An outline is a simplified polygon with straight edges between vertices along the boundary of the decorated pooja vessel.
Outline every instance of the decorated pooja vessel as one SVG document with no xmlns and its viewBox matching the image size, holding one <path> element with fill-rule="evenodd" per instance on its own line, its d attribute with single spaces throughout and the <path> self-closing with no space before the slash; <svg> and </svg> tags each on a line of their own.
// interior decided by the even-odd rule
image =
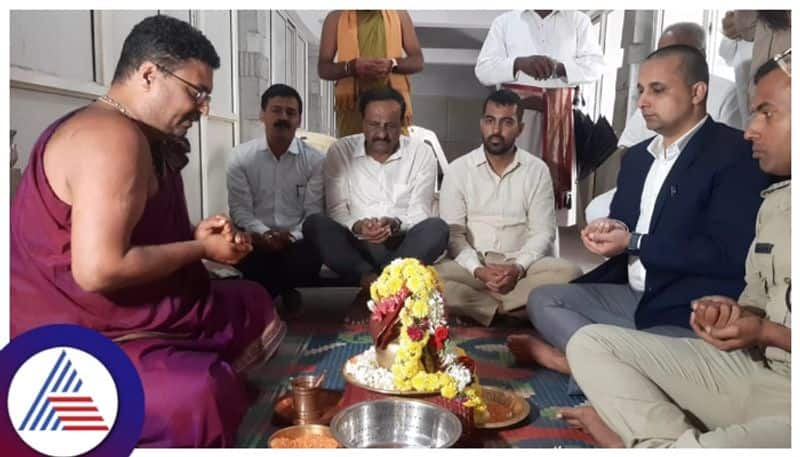
<svg viewBox="0 0 800 457">
<path fill-rule="evenodd" d="M 456 413 L 463 423 L 465 433 L 488 419 L 488 409 L 482 397 L 480 384 L 475 371 L 475 363 L 450 337 L 441 288 L 435 268 L 423 266 L 417 259 L 406 258 L 395 260 L 385 268 L 380 276 L 371 286 L 368 306 L 372 312 L 368 327 L 375 346 L 349 360 L 344 368 L 344 374 L 349 383 L 344 396 L 354 402 L 389 395 L 417 396 L 421 399 L 436 403 Z"/>
</svg>

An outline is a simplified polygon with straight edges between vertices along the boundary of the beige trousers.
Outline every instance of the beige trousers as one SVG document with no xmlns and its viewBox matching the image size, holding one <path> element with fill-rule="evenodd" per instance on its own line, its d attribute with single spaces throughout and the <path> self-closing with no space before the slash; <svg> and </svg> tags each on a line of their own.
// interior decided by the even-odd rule
<svg viewBox="0 0 800 457">
<path fill-rule="evenodd" d="M 608 325 L 596 324 L 581 328 L 569 341 L 566 352 L 573 375 L 592 405 L 606 423 L 620 436 L 627 447 L 727 447 L 748 448 L 789 447 L 791 443 L 790 416 L 791 411 L 790 364 L 773 362 L 769 368 L 761 361 L 754 361 L 747 351 L 724 352 L 699 339 L 687 338 L 672 338 Z"/>
<path fill-rule="evenodd" d="M 453 260 L 448 259 L 434 266 L 444 284 L 444 297 L 448 313 L 470 317 L 485 326 L 490 325 L 496 312 L 507 313 L 522 307 L 527 303 L 528 296 L 533 289 L 542 285 L 567 283 L 582 274 L 580 268 L 568 261 L 560 258 L 544 257 L 533 263 L 528 269 L 525 277 L 520 280 L 512 291 L 504 295 L 489 291 L 483 282 L 479 280 Z M 486 260 L 492 263 L 504 263 L 501 261 Z"/>
</svg>

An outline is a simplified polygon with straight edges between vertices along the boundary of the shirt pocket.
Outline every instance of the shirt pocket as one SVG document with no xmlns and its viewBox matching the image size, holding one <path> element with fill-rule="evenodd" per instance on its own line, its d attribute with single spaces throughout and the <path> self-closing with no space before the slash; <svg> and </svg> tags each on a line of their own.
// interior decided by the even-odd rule
<svg viewBox="0 0 800 457">
<path fill-rule="evenodd" d="M 527 227 L 528 223 L 526 215 L 514 212 L 514 213 L 505 215 L 499 218 L 500 223 L 497 229 L 497 237 L 495 245 L 499 250 L 505 254 L 516 253 L 521 247 L 527 239 Z"/>
<path fill-rule="evenodd" d="M 292 212 L 296 212 L 303 207 L 304 200 L 307 183 L 299 179 L 293 179 L 288 182 L 285 185 L 283 193 L 283 200 Z"/>
<path fill-rule="evenodd" d="M 774 255 L 772 252 L 758 252 L 758 248 L 753 255 L 753 263 L 760 282 L 761 282 L 764 293 L 768 294 L 770 289 L 776 285 L 775 280 Z"/>
<path fill-rule="evenodd" d="M 406 184 L 395 184 L 392 188 L 392 201 L 396 207 L 403 208 L 407 208 L 409 204 L 412 187 Z"/>
</svg>

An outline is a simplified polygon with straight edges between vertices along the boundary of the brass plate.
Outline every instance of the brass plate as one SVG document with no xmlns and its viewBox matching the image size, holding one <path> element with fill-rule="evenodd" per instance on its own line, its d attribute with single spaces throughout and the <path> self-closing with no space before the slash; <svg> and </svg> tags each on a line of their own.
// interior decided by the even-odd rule
<svg viewBox="0 0 800 457">
<path fill-rule="evenodd" d="M 490 429 L 495 429 L 507 427 L 515 424 L 525 419 L 529 415 L 531 408 L 529 403 L 522 397 L 508 390 L 497 387 L 489 386 L 482 386 L 482 394 L 490 413 L 494 413 L 494 416 L 490 417 L 489 421 L 483 424 L 476 424 L 477 428 Z"/>
<path fill-rule="evenodd" d="M 321 424 L 327 425 L 338 411 L 340 401 L 344 392 L 327 389 L 320 389 L 318 396 L 319 405 L 319 409 L 323 411 L 322 416 L 315 422 Z M 295 413 L 292 393 L 289 392 L 278 398 L 274 405 L 273 421 L 279 425 L 291 425 L 295 418 Z"/>
<path fill-rule="evenodd" d="M 397 396 L 411 396 L 432 395 L 439 394 L 439 390 L 425 391 L 414 391 L 404 392 L 396 390 L 390 390 L 378 389 L 359 382 L 344 370 L 346 365 L 342 369 L 343 376 L 348 383 L 370 391 L 383 394 Z M 352 361 L 361 354 L 352 357 L 348 360 L 348 364 Z"/>
</svg>

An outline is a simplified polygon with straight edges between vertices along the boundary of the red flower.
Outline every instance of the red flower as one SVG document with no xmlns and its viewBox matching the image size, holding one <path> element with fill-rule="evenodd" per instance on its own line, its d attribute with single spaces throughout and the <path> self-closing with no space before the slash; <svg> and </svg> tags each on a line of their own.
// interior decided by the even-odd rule
<svg viewBox="0 0 800 457">
<path fill-rule="evenodd" d="M 401 303 L 405 301 L 405 299 L 409 297 L 411 294 L 410 290 L 405 286 L 403 286 L 399 292 L 399 296 Z"/>
<path fill-rule="evenodd" d="M 467 356 L 462 356 L 458 357 L 457 362 L 465 366 L 470 372 L 474 374 L 475 372 L 475 364 L 474 360 Z"/>
<path fill-rule="evenodd" d="M 407 329 L 407 333 L 410 339 L 415 342 L 419 341 L 423 338 L 424 334 L 422 330 L 420 328 L 416 327 L 410 327 Z"/>
<path fill-rule="evenodd" d="M 440 326 L 435 329 L 434 336 L 434 340 L 437 350 L 441 350 L 444 346 L 444 342 L 447 340 L 449 335 L 447 327 Z"/>
</svg>

